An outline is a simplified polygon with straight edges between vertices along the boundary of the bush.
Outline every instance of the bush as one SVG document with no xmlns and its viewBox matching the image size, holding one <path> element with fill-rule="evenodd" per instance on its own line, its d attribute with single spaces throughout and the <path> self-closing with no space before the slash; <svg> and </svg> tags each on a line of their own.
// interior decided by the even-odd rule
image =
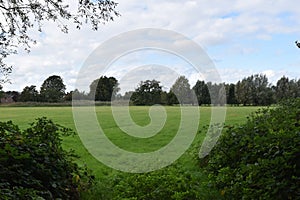
<svg viewBox="0 0 300 200">
<path fill-rule="evenodd" d="M 73 134 L 71 130 L 56 124 L 45 118 L 39 118 L 29 128 L 23 131 L 11 122 L 0 122 L 0 198 L 3 199 L 66 199 L 79 199 L 79 191 L 87 189 L 93 177 L 88 174 L 86 169 L 80 168 L 74 161 L 75 156 L 72 151 L 66 151 L 61 148 L 61 136 Z"/>
<path fill-rule="evenodd" d="M 211 184 L 219 189 L 221 194 L 228 199 L 300 199 L 300 103 L 300 99 L 287 101 L 276 108 L 262 109 L 250 116 L 244 125 L 236 127 L 228 127 L 224 134 L 220 138 L 209 156 L 200 161 L 207 164 L 203 167 L 210 173 Z"/>
<path fill-rule="evenodd" d="M 112 199 L 145 200 L 157 200 L 166 199 L 181 200 L 214 199 L 218 196 L 213 189 L 209 191 L 207 187 L 204 187 L 203 182 L 208 177 L 201 172 L 192 170 L 183 169 L 181 165 L 173 165 L 170 166 L 157 171 L 147 173 L 139 174 L 132 174 L 124 173 L 115 175 L 112 179 Z"/>
</svg>

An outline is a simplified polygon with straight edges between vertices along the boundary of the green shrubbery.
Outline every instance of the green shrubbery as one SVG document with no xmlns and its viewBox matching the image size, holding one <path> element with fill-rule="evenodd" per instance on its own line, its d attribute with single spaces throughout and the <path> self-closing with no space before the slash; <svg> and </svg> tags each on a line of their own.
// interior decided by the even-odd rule
<svg viewBox="0 0 300 200">
<path fill-rule="evenodd" d="M 21 130 L 11 122 L 0 122 L 0 199 L 77 199 L 79 198 L 79 192 L 86 189 L 91 184 L 92 176 L 88 175 L 87 170 L 79 167 L 73 160 L 76 156 L 70 151 L 63 150 L 61 146 L 61 136 L 73 134 L 70 130 L 60 126 L 45 118 L 41 118 L 36 121 L 26 130 Z"/>
<path fill-rule="evenodd" d="M 205 168 L 210 175 L 211 185 L 218 188 L 221 194 L 230 199 L 300 199 L 300 99 L 296 100 L 292 100 L 282 104 L 278 108 L 263 109 L 250 116 L 248 120 L 244 125 L 237 127 L 228 127 L 226 131 L 220 138 L 213 150 L 207 158 L 200 160 L 206 164 Z"/>
<path fill-rule="evenodd" d="M 133 200 L 159 200 L 163 199 L 178 200 L 186 200 L 209 199 L 215 199 L 221 196 L 215 190 L 211 190 L 206 186 L 203 183 L 208 177 L 196 168 L 191 170 L 184 169 L 179 165 L 172 165 L 157 171 L 139 174 L 119 173 L 113 175 L 109 175 L 106 180 L 102 180 L 94 189 L 90 195 L 86 195 L 85 199 L 91 200 L 106 199 L 114 199 L 118 200 L 120 199 Z"/>
</svg>

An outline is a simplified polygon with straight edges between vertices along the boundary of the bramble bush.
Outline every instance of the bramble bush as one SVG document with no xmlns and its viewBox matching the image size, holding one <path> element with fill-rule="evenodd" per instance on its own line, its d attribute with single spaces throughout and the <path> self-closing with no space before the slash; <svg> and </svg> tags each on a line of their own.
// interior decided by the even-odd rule
<svg viewBox="0 0 300 200">
<path fill-rule="evenodd" d="M 64 150 L 61 145 L 61 136 L 67 136 L 74 134 L 71 130 L 56 124 L 45 118 L 38 118 L 27 130 L 21 130 L 15 125 L 11 121 L 7 122 L 0 122 L 0 199 L 79 199 L 80 192 L 87 189 L 92 183 L 93 177 L 85 167 L 80 167 L 73 161 L 77 156 L 71 151 Z"/>
<path fill-rule="evenodd" d="M 211 186 L 218 188 L 221 194 L 227 199 L 300 199 L 300 99 L 286 101 L 275 108 L 262 109 L 254 113 L 250 116 L 245 124 L 237 127 L 227 127 L 227 130 L 221 136 L 213 150 L 207 157 L 200 160 L 205 170 L 209 173 Z"/>
<path fill-rule="evenodd" d="M 216 191 L 208 191 L 209 188 L 206 187 L 202 184 L 206 177 L 202 172 L 191 170 L 183 169 L 181 165 L 172 165 L 157 171 L 147 173 L 137 174 L 131 174 L 123 173 L 123 175 L 118 175 L 113 178 L 112 177 L 113 199 L 147 200 L 159 200 L 163 199 L 182 200 L 188 200 L 207 199 L 214 198 L 219 195 L 214 192 Z"/>
</svg>

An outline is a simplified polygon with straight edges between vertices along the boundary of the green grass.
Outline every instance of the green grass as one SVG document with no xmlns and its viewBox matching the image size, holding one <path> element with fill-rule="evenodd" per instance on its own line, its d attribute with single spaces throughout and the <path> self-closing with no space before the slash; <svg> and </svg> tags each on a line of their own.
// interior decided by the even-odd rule
<svg viewBox="0 0 300 200">
<path fill-rule="evenodd" d="M 104 106 L 100 106 L 95 108 L 98 120 L 104 132 L 113 143 L 122 148 L 128 151 L 139 152 L 149 152 L 154 151 L 168 144 L 175 135 L 179 126 L 180 119 L 180 107 L 165 107 L 168 116 L 164 128 L 155 136 L 145 139 L 131 137 L 122 132 L 122 131 L 116 124 L 112 115 L 110 107 Z M 15 124 L 19 125 L 21 129 L 28 127 L 29 123 L 33 122 L 36 118 L 44 116 L 51 119 L 55 122 L 62 125 L 75 130 L 75 126 L 72 113 L 72 107 L 0 107 L 0 121 L 5 121 L 12 120 Z M 79 164 L 86 164 L 94 173 L 100 182 L 103 182 L 106 176 L 119 173 L 119 172 L 108 167 L 98 161 L 87 152 L 80 140 L 78 134 L 77 136 L 64 138 L 63 144 L 65 148 L 72 149 L 81 157 L 77 160 Z M 247 114 L 248 115 L 259 108 L 257 107 L 228 107 L 227 109 L 225 125 L 229 125 L 240 124 L 245 122 Z M 149 107 L 136 107 L 132 106 L 130 109 L 130 113 L 135 123 L 142 126 L 146 126 L 150 121 L 149 114 L 148 116 Z M 211 107 L 200 107 L 200 124 L 198 129 L 199 133 L 201 129 L 206 128 L 210 121 L 211 113 L 210 115 Z M 194 162 L 190 157 L 190 153 L 186 153 L 176 162 L 188 168 L 198 169 Z M 198 133 L 192 146 L 199 147 L 205 135 Z"/>
</svg>

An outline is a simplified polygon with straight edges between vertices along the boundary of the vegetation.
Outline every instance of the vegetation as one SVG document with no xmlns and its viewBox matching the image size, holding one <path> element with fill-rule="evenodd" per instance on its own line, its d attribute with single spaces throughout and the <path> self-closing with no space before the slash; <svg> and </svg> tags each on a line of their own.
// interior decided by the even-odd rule
<svg viewBox="0 0 300 200">
<path fill-rule="evenodd" d="M 54 75 L 49 77 L 43 82 L 43 83 L 40 90 L 40 101 L 47 102 L 57 102 L 62 101 L 63 97 L 64 97 L 65 93 L 66 86 L 65 86 L 61 77 L 56 75 Z"/>
<path fill-rule="evenodd" d="M 26 86 L 21 93 L 19 97 L 19 101 L 24 102 L 36 102 L 40 99 L 37 98 L 39 98 L 39 94 L 37 90 L 36 91 L 36 86 L 32 85 L 30 86 Z"/>
<path fill-rule="evenodd" d="M 115 99 L 116 95 L 119 90 L 118 85 L 118 81 L 116 78 L 112 77 L 101 76 L 100 78 L 93 81 L 90 85 L 90 92 L 89 94 L 90 98 L 95 100 L 96 101 L 110 101 Z"/>
<path fill-rule="evenodd" d="M 177 98 L 179 103 L 183 105 L 184 104 L 194 104 L 193 96 L 192 96 L 193 94 L 191 90 L 190 85 L 188 79 L 184 76 L 180 76 L 175 82 L 169 91 L 175 94 Z"/>
<path fill-rule="evenodd" d="M 0 47 L 1 45 L 0 60 L 0 83 L 7 81 L 7 76 L 11 71 L 12 67 L 5 64 L 4 59 L 11 54 L 15 54 L 19 46 L 22 44 L 26 51 L 30 50 L 31 45 L 35 43 L 28 33 L 31 29 L 36 28 L 40 32 L 42 32 L 42 26 L 44 21 L 52 21 L 56 23 L 61 30 L 66 33 L 68 32 L 68 27 L 66 21 L 71 21 L 79 30 L 85 22 L 91 25 L 93 30 L 97 30 L 100 23 L 101 24 L 113 20 L 115 16 L 119 16 L 119 13 L 115 9 L 117 5 L 114 1 L 106 0 L 105 1 L 101 0 L 94 1 L 92 0 L 78 1 L 77 11 L 73 12 L 65 0 L 42 0 L 23 1 L 17 0 L 15 1 L 0 1 L 0 28 L 1 32 L 0 37 Z"/>
<path fill-rule="evenodd" d="M 149 105 L 160 104 L 161 102 L 161 100 L 162 86 L 161 86 L 159 81 L 153 80 L 145 80 L 147 81 L 142 81 L 137 88 L 132 94 L 131 98 L 134 104 L 137 105 Z"/>
<path fill-rule="evenodd" d="M 300 199 L 300 176 L 299 172 L 300 148 L 300 99 L 281 104 L 278 108 L 263 109 L 252 115 L 244 125 L 233 126 L 234 123 L 241 122 L 245 112 L 257 108 L 230 108 L 226 123 L 227 129 L 211 153 L 200 161 L 203 169 L 199 168 L 197 154 L 210 118 L 210 108 L 201 108 L 201 118 L 199 131 L 191 148 L 174 164 L 164 169 L 146 174 L 129 174 L 117 172 L 96 161 L 83 147 L 78 136 L 70 137 L 71 131 L 42 116 L 48 116 L 68 127 L 75 128 L 70 107 L 52 108 L 47 107 L 33 108 L 4 108 L 0 114 L 1 120 L 15 120 L 0 123 L 0 199 L 167 199 Z M 4 60 L 7 56 L 17 53 L 19 46 L 29 52 L 34 40 L 28 33 L 34 27 L 41 33 L 43 21 L 54 21 L 64 33 L 68 32 L 67 21 L 71 21 L 79 30 L 84 23 L 89 23 L 93 30 L 97 30 L 99 24 L 113 20 L 119 13 L 115 10 L 117 3 L 107 0 L 79 0 L 77 10 L 73 13 L 64 0 L 33 0 L 27 1 L 17 0 L 15 1 L 0 1 L 0 47 L 0 84 L 6 82 L 12 67 L 6 65 Z M 46 79 L 39 92 L 34 85 L 25 87 L 21 93 L 14 91 L 3 92 L 0 85 L 0 98 L 4 98 L 6 102 L 18 101 L 27 102 L 57 102 L 70 101 L 74 98 L 101 101 L 110 101 L 116 98 L 130 99 L 135 105 L 172 104 L 194 104 L 191 86 L 184 76 L 179 77 L 169 91 L 163 91 L 159 81 L 155 80 L 142 81 L 135 91 L 128 91 L 124 97 L 118 96 L 118 81 L 113 77 L 101 77 L 91 83 L 89 94 L 76 90 L 66 93 L 62 78 L 55 75 Z M 193 87 L 199 105 L 208 104 L 218 104 L 218 100 L 225 97 L 220 90 L 225 87 L 227 100 L 227 104 L 240 105 L 272 105 L 287 99 L 300 97 L 300 80 L 293 80 L 283 77 L 272 87 L 265 75 L 256 74 L 246 77 L 237 83 L 223 84 L 202 81 L 198 81 Z M 173 138 L 180 123 L 180 111 L 178 107 L 166 107 L 168 118 L 164 128 L 156 136 L 143 140 L 130 137 L 123 133 L 114 120 L 109 107 L 95 108 L 99 122 L 110 140 L 123 149 L 135 152 L 144 152 L 153 151 L 166 145 Z M 148 114 L 149 107 L 131 107 L 131 115 L 137 124 L 144 126 L 150 122 Z M 82 161 L 72 152 L 73 147 L 95 172 L 97 178 L 96 185 L 92 185 L 94 178 L 84 166 Z M 221 98 L 215 101 L 210 96 Z M 35 122 L 31 123 L 36 117 L 40 117 Z M 299 41 L 295 43 L 299 48 Z"/>
<path fill-rule="evenodd" d="M 61 145 L 61 136 L 67 136 L 73 133 L 70 130 L 54 123 L 46 118 L 39 118 L 26 129 L 22 130 L 11 122 L 0 122 L 0 193 L 1 199 L 78 199 L 80 192 L 86 189 L 90 186 L 93 177 L 89 175 L 86 169 L 81 168 L 73 161 L 76 157 L 73 152 L 64 150 Z"/>
<path fill-rule="evenodd" d="M 207 173 L 203 172 L 199 167 L 197 156 L 198 156 L 199 147 L 206 132 L 205 131 L 210 120 L 210 107 L 201 107 L 200 110 L 201 115 L 199 131 L 192 146 L 178 161 L 167 168 L 162 169 L 158 171 L 145 174 L 134 174 L 122 173 L 111 169 L 100 163 L 87 152 L 80 141 L 78 134 L 71 137 L 63 137 L 62 145 L 64 149 L 74 149 L 74 152 L 80 157 L 76 159 L 79 166 L 86 166 L 93 171 L 95 177 L 95 185 L 91 186 L 89 191 L 84 192 L 80 195 L 84 199 L 116 199 L 121 198 L 142 199 L 143 193 L 145 198 L 155 196 L 150 194 L 154 192 L 157 197 L 177 199 L 191 197 L 197 197 L 199 199 L 215 199 L 220 197 L 220 192 L 207 186 Z M 162 147 L 167 144 L 173 137 L 180 120 L 180 108 L 176 106 L 166 106 L 168 117 L 165 127 L 162 131 L 153 138 L 145 139 L 137 139 L 129 137 L 120 130 L 113 118 L 110 107 L 104 106 L 96 107 L 96 113 L 103 130 L 113 143 L 126 150 L 136 152 L 147 152 L 155 150 Z M 75 125 L 72 116 L 72 107 L 0 107 L 0 121 L 11 120 L 22 129 L 27 129 L 32 121 L 38 117 L 45 116 L 52 119 L 53 121 L 75 130 Z M 244 122 L 248 114 L 258 109 L 257 107 L 228 107 L 227 111 L 226 124 L 240 124 Z M 145 106 L 131 106 L 130 111 L 133 120 L 140 125 L 147 125 L 150 121 L 148 111 L 149 107 Z"/>
<path fill-rule="evenodd" d="M 300 195 L 300 145 L 300 99 L 284 102 L 278 107 L 270 109 L 262 109 L 253 114 L 244 125 L 236 126 L 229 126 L 226 131 L 221 137 L 209 156 L 200 161 L 210 175 L 212 185 L 218 188 L 225 197 L 229 199 L 299 199 Z"/>
<path fill-rule="evenodd" d="M 170 91 L 163 91 L 160 82 L 156 80 L 151 80 L 141 81 L 134 91 L 127 91 L 123 96 L 117 92 L 120 90 L 117 78 L 103 76 L 91 82 L 89 93 L 82 92 L 77 89 L 66 93 L 63 81 L 60 77 L 55 75 L 47 78 L 44 82 L 39 93 L 34 85 L 26 86 L 21 93 L 14 91 L 3 92 L 2 96 L 7 97 L 11 97 L 13 101 L 26 102 L 30 101 L 37 102 L 56 102 L 71 101 L 72 99 L 81 100 L 92 100 L 109 102 L 113 100 L 128 100 L 135 105 L 148 105 L 161 104 L 165 105 L 184 104 L 195 104 L 198 100 L 198 105 L 222 104 L 226 103 L 230 105 L 241 105 L 266 106 L 279 103 L 281 101 L 287 99 L 300 97 L 300 80 L 290 79 L 284 76 L 277 81 L 276 85 L 271 85 L 265 75 L 257 74 L 244 78 L 236 83 L 225 83 L 219 84 L 208 82 L 198 80 L 195 85 L 191 88 L 187 78 L 181 75 L 171 87 Z M 60 85 L 50 85 L 49 79 L 55 78 Z M 222 94 L 224 90 L 227 94 Z M 54 84 L 53 79 L 51 84 Z"/>
</svg>

